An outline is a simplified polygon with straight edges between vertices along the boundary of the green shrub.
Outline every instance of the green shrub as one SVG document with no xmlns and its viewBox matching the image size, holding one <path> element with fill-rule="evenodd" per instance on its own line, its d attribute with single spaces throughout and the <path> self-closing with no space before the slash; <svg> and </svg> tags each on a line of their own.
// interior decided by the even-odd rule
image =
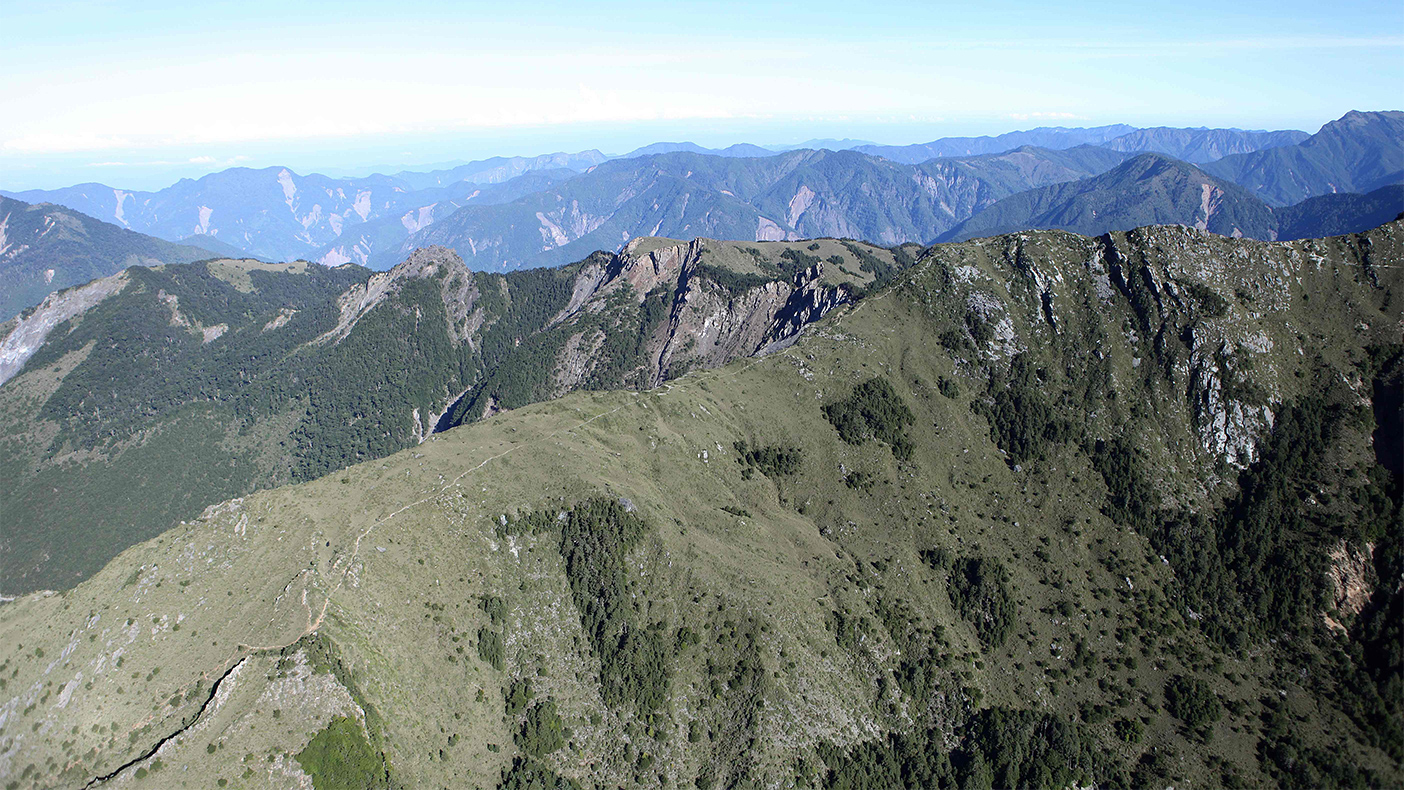
<svg viewBox="0 0 1404 790">
<path fill-rule="evenodd" d="M 1228 314 L 1228 301 L 1211 288 L 1199 282 L 1192 282 L 1185 289 L 1193 302 L 1206 317 L 1213 318 L 1220 318 Z"/>
<path fill-rule="evenodd" d="M 316 790 L 368 790 L 372 788 L 388 788 L 390 784 L 387 767 L 378 754 L 374 751 L 358 723 L 347 717 L 339 716 L 332 719 L 326 728 L 319 732 L 296 757 L 303 770 L 311 777 Z"/>
<path fill-rule="evenodd" d="M 515 740 L 518 746 L 523 752 L 535 756 L 544 756 L 553 752 L 565 745 L 566 738 L 562 721 L 558 713 L 556 702 L 549 698 L 528 709 L 523 725 Z"/>
<path fill-rule="evenodd" d="M 954 752 L 946 752 L 940 730 L 932 729 L 890 734 L 884 739 L 861 744 L 846 752 L 830 744 L 820 744 L 818 752 L 828 769 L 822 786 L 834 790 L 888 790 L 894 788 L 989 788 L 1060 787 L 1106 783 L 1115 779 L 1118 767 L 1113 758 L 1101 754 L 1087 729 L 1047 713 L 1001 708 L 979 710 L 965 726 L 963 743 Z"/>
<path fill-rule="evenodd" d="M 527 707 L 535 695 L 530 686 L 530 681 L 523 679 L 519 679 L 514 681 L 510 687 L 504 691 L 506 715 L 510 718 L 517 716 Z"/>
<path fill-rule="evenodd" d="M 1182 721 L 1192 730 L 1205 733 L 1222 716 L 1222 705 L 1212 687 L 1204 681 L 1196 677 L 1180 675 L 1167 682 L 1164 691 L 1167 711 Z"/>
<path fill-rule="evenodd" d="M 505 648 L 502 634 L 487 627 L 483 627 L 478 630 L 477 645 L 477 651 L 479 658 L 487 662 L 495 669 L 501 671 L 505 666 Z"/>
<path fill-rule="evenodd" d="M 848 398 L 823 406 L 823 412 L 844 442 L 851 444 L 862 444 L 870 438 L 875 438 L 889 444 L 895 457 L 901 460 L 910 460 L 914 448 L 905 430 L 916 418 L 889 382 L 880 376 L 858 384 Z"/>
<path fill-rule="evenodd" d="M 737 462 L 743 467 L 742 478 L 749 479 L 753 470 L 758 470 L 767 477 L 774 479 L 779 477 L 796 475 L 800 470 L 804 454 L 799 448 L 774 446 L 763 447 L 750 445 L 744 440 L 737 440 L 733 446 L 738 455 Z"/>
<path fill-rule="evenodd" d="M 520 757 L 515 759 L 511 767 L 503 770 L 503 778 L 497 790 L 581 790 L 580 786 L 575 780 L 560 776 L 548 767 L 531 757 Z"/>
<path fill-rule="evenodd" d="M 851 489 L 858 490 L 865 493 L 871 490 L 877 482 L 873 475 L 865 471 L 859 470 L 854 470 L 844 477 L 844 482 L 847 487 Z"/>
<path fill-rule="evenodd" d="M 1012 358 L 1009 372 L 991 377 L 988 388 L 989 402 L 977 401 L 971 406 L 990 422 L 991 439 L 1007 454 L 1008 463 L 1012 465 L 1043 457 L 1050 445 L 1062 443 L 1073 437 L 1074 430 L 1071 424 L 1057 414 L 1039 388 L 1037 375 L 1024 353 Z"/>
<path fill-rule="evenodd" d="M 482 596 L 478 607 L 488 615 L 492 624 L 497 625 L 505 622 L 506 609 L 504 601 L 500 597 L 494 596 Z"/>
<path fill-rule="evenodd" d="M 1118 740 L 1128 744 L 1140 743 L 1144 734 L 1144 725 L 1137 719 L 1129 719 L 1123 718 L 1115 721 L 1113 725 L 1114 732 Z"/>
<path fill-rule="evenodd" d="M 780 253 L 781 262 L 779 266 L 782 272 L 791 275 L 819 264 L 821 260 L 817 257 L 788 247 Z"/>
<path fill-rule="evenodd" d="M 604 700 L 612 706 L 631 701 L 641 713 L 651 712 L 664 704 L 670 691 L 672 641 L 665 636 L 664 622 L 639 623 L 632 607 L 627 556 L 648 530 L 645 522 L 614 499 L 595 498 L 575 506 L 561 523 L 560 548 L 574 601 L 581 614 L 582 626 L 601 664 L 601 681 Z"/>
<path fill-rule="evenodd" d="M 1130 527 L 1143 534 L 1149 534 L 1155 526 L 1158 507 L 1158 495 L 1144 470 L 1138 451 L 1124 436 L 1119 436 L 1108 442 L 1098 441 L 1095 445 L 1091 457 L 1092 466 L 1102 475 L 1108 490 L 1106 502 L 1102 509 L 1104 514 L 1117 524 Z"/>
<path fill-rule="evenodd" d="M 948 589 L 953 606 L 972 626 L 981 642 L 989 647 L 997 647 L 1003 644 L 1013 627 L 1016 613 L 1015 603 L 1008 589 L 1008 573 L 998 560 L 983 558 L 961 559 L 953 564 Z"/>
</svg>

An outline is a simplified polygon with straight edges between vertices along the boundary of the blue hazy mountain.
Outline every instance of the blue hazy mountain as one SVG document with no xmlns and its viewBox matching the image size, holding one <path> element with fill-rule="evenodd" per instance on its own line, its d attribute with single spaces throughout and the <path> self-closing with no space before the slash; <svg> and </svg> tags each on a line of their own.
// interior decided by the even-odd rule
<svg viewBox="0 0 1404 790">
<path fill-rule="evenodd" d="M 47 203 L 35 205 L 0 196 L 0 321 L 8 320 L 24 309 L 37 305 L 50 293 L 114 274 L 133 265 L 154 265 L 191 262 L 220 256 L 224 253 L 199 246 L 198 240 L 178 244 L 127 230 L 62 206 Z"/>
<path fill-rule="evenodd" d="M 1335 193 L 1365 193 L 1390 184 L 1404 182 L 1404 111 L 1364 112 L 1351 111 L 1338 120 L 1327 123 L 1315 134 L 1295 145 L 1230 156 L 1205 165 L 1205 171 L 1243 186 L 1274 206 L 1290 205 L 1314 196 Z"/>
</svg>

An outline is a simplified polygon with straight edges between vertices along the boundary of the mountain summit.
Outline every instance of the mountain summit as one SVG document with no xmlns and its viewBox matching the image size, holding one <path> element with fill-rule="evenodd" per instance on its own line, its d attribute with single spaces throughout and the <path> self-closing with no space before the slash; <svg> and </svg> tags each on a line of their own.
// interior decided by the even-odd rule
<svg viewBox="0 0 1404 790">
<path fill-rule="evenodd" d="M 1336 193 L 1366 193 L 1388 184 L 1404 183 L 1404 111 L 1371 112 L 1351 111 L 1338 120 L 1327 123 L 1315 134 L 1298 144 L 1230 156 L 1204 166 L 1206 171 L 1244 186 L 1273 206 L 1284 206 L 1318 195 Z"/>
<path fill-rule="evenodd" d="M 349 459 L 356 444 L 401 435 L 451 396 L 443 386 L 472 367 L 467 348 L 521 355 L 498 373 L 497 390 L 565 375 L 649 374 L 658 359 L 736 358 L 645 390 L 577 391 L 392 447 L 299 483 L 215 501 L 118 554 L 78 586 L 0 604 L 0 772 L 17 787 L 217 786 L 573 788 L 591 786 L 887 788 L 1397 785 L 1401 777 L 1399 671 L 1401 506 L 1399 293 L 1404 222 L 1361 235 L 1271 244 L 1172 226 L 1088 237 L 1047 230 L 934 246 L 872 290 L 822 284 L 869 259 L 838 241 L 755 244 L 649 241 L 563 269 L 483 276 L 434 249 L 376 276 L 351 267 L 318 275 L 348 279 L 278 323 L 308 274 L 203 265 L 127 270 L 125 288 L 101 301 L 0 388 L 9 446 L 71 445 L 61 460 L 13 463 L 0 480 L 41 466 L 43 501 L 76 464 L 106 459 L 129 487 L 63 491 L 90 531 L 63 534 L 25 565 L 88 549 L 106 511 L 277 457 L 303 435 Z M 125 339 L 153 333 L 137 383 L 113 392 L 123 369 L 100 354 L 125 326 Z M 770 318 L 773 304 L 819 305 L 823 294 L 847 294 L 797 337 Z M 229 454 L 160 459 L 208 411 L 222 416 L 202 445 Z M 525 327 L 540 318 L 568 341 L 534 351 Z M 198 382 L 177 375 L 176 354 L 218 360 Z M 138 428 L 181 393 L 193 401 L 157 430 Z M 226 427 L 230 400 L 246 426 L 273 426 L 290 440 Z M 205 344 L 203 331 L 225 302 L 231 326 Z M 24 415 L 47 399 L 67 404 L 55 418 Z M 1183 168 L 1145 159 L 1137 165 L 1184 178 Z M 758 276 L 784 261 L 794 276 Z"/>
<path fill-rule="evenodd" d="M 948 232 L 942 241 L 957 241 L 1027 228 L 1054 228 L 1092 235 L 1146 225 L 1180 224 L 1224 235 L 1268 239 L 1276 238 L 1276 224 L 1271 210 L 1243 188 L 1210 176 L 1192 165 L 1158 154 L 1141 154 L 1096 177 L 1030 190 L 1001 200 Z"/>
</svg>

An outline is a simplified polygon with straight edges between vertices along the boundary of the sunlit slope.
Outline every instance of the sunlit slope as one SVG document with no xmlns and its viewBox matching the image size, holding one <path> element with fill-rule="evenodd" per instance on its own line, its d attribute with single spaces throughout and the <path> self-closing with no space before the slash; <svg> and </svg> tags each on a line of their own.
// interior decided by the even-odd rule
<svg viewBox="0 0 1404 790">
<path fill-rule="evenodd" d="M 1207 784 L 1280 778 L 1262 754 L 1288 738 L 1396 782 L 1399 764 L 1326 687 L 1335 677 L 1281 671 L 1288 661 L 1335 649 L 1316 610 L 1287 632 L 1251 632 L 1245 649 L 1226 648 L 1208 629 L 1221 613 L 1186 607 L 1196 569 L 1162 558 L 1134 514 L 1125 517 L 1096 442 L 1130 441 L 1161 505 L 1209 513 L 1234 492 L 1234 464 L 1254 470 L 1272 411 L 1341 385 L 1357 406 L 1374 396 L 1362 349 L 1398 341 L 1399 225 L 1366 236 L 1254 248 L 1176 228 L 1097 240 L 1050 232 L 936 249 L 889 290 L 832 315 L 791 347 L 637 393 L 576 393 L 436 435 L 420 446 L 301 485 L 259 492 L 124 552 L 94 577 L 64 594 L 29 596 L 0 609 L 0 774 L 20 787 L 143 786 L 287 787 L 309 772 L 320 783 L 351 766 L 313 759 L 328 739 L 367 759 L 358 777 L 412 786 L 493 786 L 537 770 L 595 786 L 823 786 L 895 731 L 942 759 L 951 783 L 991 775 L 1036 783 Z M 1371 419 L 1358 415 L 1334 433 L 1325 464 L 1354 486 L 1374 463 Z M 1192 678 L 1223 702 L 1209 739 L 1191 708 L 1166 703 L 1179 678 Z M 570 532 L 590 506 L 638 533 L 600 549 L 582 571 L 577 550 L 610 531 Z M 1000 411 L 1001 391 L 1017 393 L 1032 429 Z M 1267 698 L 1292 715 L 1286 734 L 1269 732 Z M 1352 524 L 1349 498 L 1332 496 L 1335 521 Z M 601 615 L 588 601 L 613 601 Z"/>
<path fill-rule="evenodd" d="M 10 521 L 25 528 L 0 532 L 0 596 L 71 587 L 123 550 L 198 514 L 205 506 L 258 490 L 307 480 L 415 445 L 431 432 L 578 389 L 645 388 L 696 367 L 714 367 L 790 337 L 837 305 L 852 301 L 910 263 L 915 247 L 888 250 L 848 241 L 754 243 L 641 239 L 620 255 L 599 253 L 571 266 L 498 275 L 470 272 L 452 251 L 420 250 L 389 272 L 374 275 L 361 267 L 221 261 L 149 269 L 140 267 L 51 296 L 40 309 L 0 326 L 0 500 Z"/>
</svg>

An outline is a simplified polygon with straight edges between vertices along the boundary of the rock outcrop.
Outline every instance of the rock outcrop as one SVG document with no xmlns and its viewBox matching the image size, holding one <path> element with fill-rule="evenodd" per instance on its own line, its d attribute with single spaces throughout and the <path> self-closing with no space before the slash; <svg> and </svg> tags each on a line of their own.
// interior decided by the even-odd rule
<svg viewBox="0 0 1404 790">
<path fill-rule="evenodd" d="M 128 281 L 124 273 L 119 273 L 112 276 L 92 281 L 88 284 L 51 294 L 35 309 L 0 325 L 0 384 L 6 382 L 20 371 L 26 362 L 43 344 L 54 327 L 83 314 L 110 296 L 121 291 Z"/>
<path fill-rule="evenodd" d="M 853 302 L 849 290 L 823 282 L 823 263 L 812 265 L 786 279 L 757 278 L 740 287 L 720 282 L 716 271 L 708 266 L 708 239 L 666 245 L 640 252 L 644 239 L 637 239 L 606 263 L 585 266 L 577 276 L 570 304 L 552 323 L 562 323 L 600 311 L 606 302 L 624 292 L 640 305 L 653 293 L 663 293 L 669 304 L 667 320 L 652 328 L 641 346 L 636 366 L 642 370 L 641 384 L 654 387 L 676 374 L 696 367 L 713 368 L 797 336 L 800 331 L 835 308 Z M 571 336 L 562 349 L 555 377 L 560 394 L 581 383 L 601 360 L 595 355 L 605 340 L 599 330 L 583 329 Z"/>
</svg>

